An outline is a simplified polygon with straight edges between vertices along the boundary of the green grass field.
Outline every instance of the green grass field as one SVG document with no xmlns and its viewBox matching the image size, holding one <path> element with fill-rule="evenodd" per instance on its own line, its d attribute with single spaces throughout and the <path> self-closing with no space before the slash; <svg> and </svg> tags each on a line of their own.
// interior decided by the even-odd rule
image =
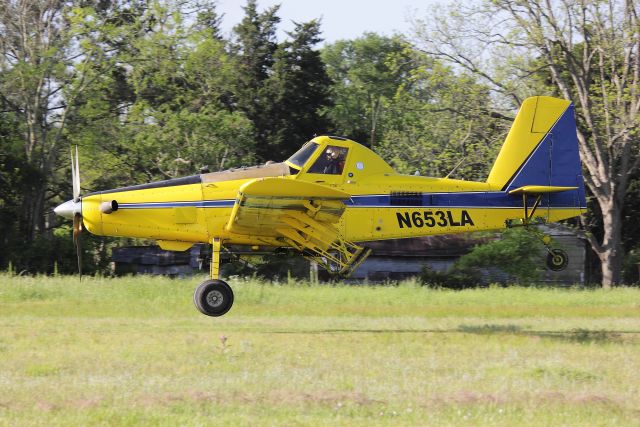
<svg viewBox="0 0 640 427">
<path fill-rule="evenodd" d="M 208 318 L 198 313 L 192 305 L 192 292 L 200 279 L 178 280 L 145 277 L 116 279 L 56 277 L 22 278 L 0 275 L 0 425 L 229 425 L 364 425 L 504 425 L 562 426 L 640 425 L 640 288 L 597 291 L 524 288 L 493 288 L 457 292 L 432 290 L 408 283 L 395 287 L 310 286 L 303 284 L 274 285 L 231 279 L 237 297 L 233 309 L 223 318 Z"/>
</svg>

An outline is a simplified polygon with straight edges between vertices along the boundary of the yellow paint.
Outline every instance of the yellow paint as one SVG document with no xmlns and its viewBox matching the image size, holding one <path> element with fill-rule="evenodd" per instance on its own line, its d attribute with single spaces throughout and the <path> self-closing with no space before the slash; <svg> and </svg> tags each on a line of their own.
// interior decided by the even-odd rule
<svg viewBox="0 0 640 427">
<path fill-rule="evenodd" d="M 425 207 L 417 208 L 388 208 L 368 209 L 364 208 L 348 209 L 345 213 L 343 233 L 347 239 L 355 241 L 381 240 L 447 234 L 504 229 L 508 220 L 517 220 L 523 218 L 523 208 L 477 208 L 469 209 L 438 207 L 433 208 Z M 553 222 L 580 215 L 580 209 L 553 209 L 541 208 L 536 211 L 535 218 L 540 218 L 547 222 Z M 449 213 L 454 224 L 462 223 L 462 210 L 467 212 L 474 225 L 451 225 Z M 407 215 L 411 223 L 410 227 L 406 225 L 399 227 L 398 213 L 402 216 Z M 429 211 L 434 220 L 434 225 L 430 227 L 426 223 L 424 213 Z M 371 221 L 363 222 L 361 217 L 369 217 Z"/>
<path fill-rule="evenodd" d="M 509 191 L 509 194 L 533 194 L 552 193 L 573 190 L 577 189 L 578 187 L 549 186 L 529 185 L 530 186 L 525 186 Z"/>
<path fill-rule="evenodd" d="M 171 209 L 174 215 L 176 224 L 189 224 L 197 222 L 197 207 L 176 207 Z"/>
<path fill-rule="evenodd" d="M 189 249 L 193 246 L 193 242 L 170 241 L 162 240 L 156 240 L 161 249 L 165 250 L 174 251 L 185 251 Z"/>
<path fill-rule="evenodd" d="M 273 196 L 275 191 L 281 197 L 296 197 L 312 195 L 322 199 L 344 199 L 350 197 L 350 194 L 336 189 L 313 183 L 292 180 L 283 185 L 282 178 L 267 177 L 254 179 L 247 182 L 240 186 L 239 193 L 249 196 L 256 197 L 265 197 L 269 198 Z"/>
<path fill-rule="evenodd" d="M 210 277 L 215 280 L 219 279 L 220 263 L 221 239 L 217 237 L 212 239 L 211 243 L 212 245 L 212 257 L 210 265 Z"/>
<path fill-rule="evenodd" d="M 486 183 L 398 174 L 374 152 L 356 142 L 323 136 L 312 139 L 318 148 L 301 167 L 289 162 L 246 169 L 202 175 L 201 183 L 177 186 L 112 192 L 87 196 L 82 199 L 82 210 L 85 227 L 93 234 L 156 239 L 163 248 L 174 250 L 186 250 L 195 242 L 260 246 L 291 246 L 315 251 L 325 259 L 336 253 L 353 264 L 343 266 L 346 270 L 362 260 L 363 248 L 353 242 L 499 229 L 504 228 L 507 221 L 522 219 L 525 215 L 522 207 L 475 207 L 356 206 L 348 202 L 350 198 L 366 195 L 441 193 L 480 193 L 500 191 L 505 184 L 569 105 L 568 101 L 536 96 L 524 102 Z M 348 149 L 342 174 L 331 175 L 307 172 L 328 145 Z M 581 215 L 580 208 L 538 208 L 532 218 L 550 222 Z M 536 194 L 571 190 L 575 187 L 525 186 L 513 191 L 514 194 Z M 120 208 L 109 214 L 101 214 L 99 204 L 116 200 Z M 522 201 L 521 197 L 514 195 L 514 200 Z"/>
</svg>

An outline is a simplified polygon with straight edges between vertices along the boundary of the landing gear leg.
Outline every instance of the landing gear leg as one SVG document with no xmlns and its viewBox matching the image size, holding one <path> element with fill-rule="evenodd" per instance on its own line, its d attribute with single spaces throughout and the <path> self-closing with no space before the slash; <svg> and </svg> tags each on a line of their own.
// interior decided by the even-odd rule
<svg viewBox="0 0 640 427">
<path fill-rule="evenodd" d="M 528 198 L 529 194 L 522 192 L 523 200 L 524 216 L 521 220 L 520 226 L 524 226 L 526 230 L 534 233 L 543 243 L 548 253 L 546 260 L 546 265 L 549 270 L 556 271 L 562 271 L 567 267 L 569 260 L 568 254 L 562 249 L 551 247 L 552 240 L 550 236 L 543 233 L 532 227 L 538 225 L 535 220 L 534 215 L 542 200 L 544 194 L 537 194 L 533 206 L 529 207 L 528 202 Z M 510 221 L 507 221 L 507 227 L 515 226 Z"/>
<path fill-rule="evenodd" d="M 194 293 L 194 303 L 197 309 L 203 314 L 214 317 L 222 316 L 230 310 L 233 304 L 234 296 L 232 289 L 227 283 L 219 279 L 221 241 L 219 237 L 212 240 L 212 255 L 210 271 L 210 279 L 200 284 L 196 289 Z"/>
<path fill-rule="evenodd" d="M 569 256 L 563 249 L 551 247 L 552 240 L 550 236 L 541 233 L 540 231 L 536 230 L 536 234 L 538 234 L 542 242 L 545 246 L 546 251 L 548 252 L 546 260 L 546 265 L 549 270 L 554 271 L 560 271 L 564 270 L 567 266 L 569 261 Z"/>
</svg>

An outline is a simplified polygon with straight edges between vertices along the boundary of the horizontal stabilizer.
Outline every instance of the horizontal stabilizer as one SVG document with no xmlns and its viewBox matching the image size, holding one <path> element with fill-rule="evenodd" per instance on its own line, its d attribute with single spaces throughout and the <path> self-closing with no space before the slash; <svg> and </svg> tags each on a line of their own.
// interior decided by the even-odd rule
<svg viewBox="0 0 640 427">
<path fill-rule="evenodd" d="M 567 191 L 574 190 L 578 189 L 578 187 L 570 186 L 550 186 L 530 185 L 526 185 L 528 186 L 523 186 L 510 191 L 509 190 L 509 194 L 513 195 L 526 194 L 534 194 L 555 193 Z"/>
</svg>

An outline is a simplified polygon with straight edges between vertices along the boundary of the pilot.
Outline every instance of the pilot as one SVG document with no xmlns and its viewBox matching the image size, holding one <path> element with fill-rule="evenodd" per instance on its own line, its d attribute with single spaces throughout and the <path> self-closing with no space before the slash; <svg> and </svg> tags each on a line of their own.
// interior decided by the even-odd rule
<svg viewBox="0 0 640 427">
<path fill-rule="evenodd" d="M 326 164 L 323 170 L 323 174 L 341 174 L 344 167 L 344 153 L 339 148 L 333 147 L 328 147 L 325 153 L 326 159 L 325 157 Z"/>
</svg>

